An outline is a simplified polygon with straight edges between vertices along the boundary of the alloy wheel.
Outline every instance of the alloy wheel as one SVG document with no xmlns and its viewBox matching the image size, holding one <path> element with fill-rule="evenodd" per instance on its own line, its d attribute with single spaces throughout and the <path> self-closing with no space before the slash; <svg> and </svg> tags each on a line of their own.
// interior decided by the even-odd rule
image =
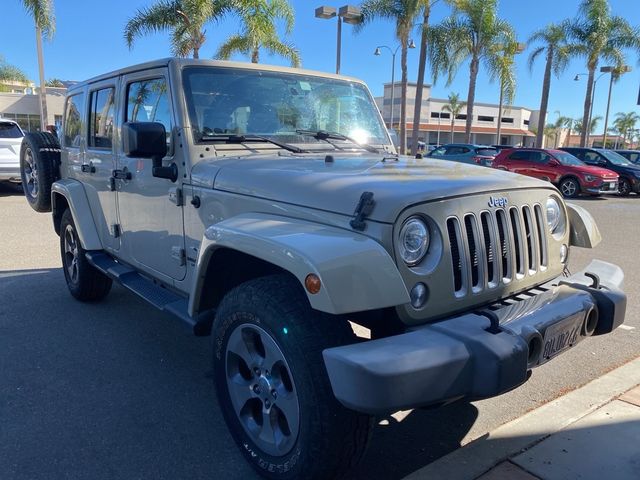
<svg viewBox="0 0 640 480">
<path fill-rule="evenodd" d="M 39 185 L 38 180 L 38 174 L 37 165 L 31 148 L 27 147 L 25 151 L 25 161 L 24 168 L 25 176 L 27 184 L 26 183 L 25 189 L 27 193 L 31 198 L 36 199 L 38 194 Z"/>
<path fill-rule="evenodd" d="M 566 197 L 572 197 L 576 194 L 577 190 L 577 186 L 574 181 L 564 181 L 561 186 L 561 190 L 562 194 Z"/>
<path fill-rule="evenodd" d="M 79 255 L 78 240 L 74 229 L 72 225 L 67 225 L 64 232 L 64 265 L 68 274 L 70 282 L 76 284 L 78 280 L 78 265 Z"/>
<path fill-rule="evenodd" d="M 254 324 L 241 324 L 231 333 L 226 348 L 226 382 L 233 409 L 242 427 L 256 445 L 269 455 L 278 456 L 286 455 L 293 447 L 298 435 L 300 420 L 300 409 L 297 393 L 288 363 L 272 336 L 263 329 Z"/>
</svg>

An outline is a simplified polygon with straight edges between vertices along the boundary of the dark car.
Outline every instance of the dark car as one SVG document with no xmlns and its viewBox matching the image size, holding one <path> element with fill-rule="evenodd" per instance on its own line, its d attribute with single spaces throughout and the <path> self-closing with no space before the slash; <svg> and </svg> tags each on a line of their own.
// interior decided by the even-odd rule
<svg viewBox="0 0 640 480">
<path fill-rule="evenodd" d="M 633 192 L 640 193 L 640 166 L 631 162 L 619 154 L 611 150 L 604 149 L 571 147 L 561 148 L 561 149 L 575 156 L 588 165 L 600 166 L 616 172 L 619 176 L 619 193 L 624 196 L 628 195 Z"/>
<path fill-rule="evenodd" d="M 525 148 L 518 149 L 504 150 L 494 159 L 493 167 L 549 181 L 559 189 L 564 197 L 570 198 L 577 197 L 580 193 L 594 195 L 599 195 L 605 193 L 618 193 L 618 174 L 610 170 L 596 166 L 589 166 L 567 152 L 556 150 Z"/>
<path fill-rule="evenodd" d="M 615 152 L 626 158 L 630 161 L 636 164 L 640 164 L 640 150 L 615 150 Z"/>
<path fill-rule="evenodd" d="M 494 159 L 498 152 L 494 147 L 488 146 L 469 144 L 448 144 L 439 147 L 428 153 L 428 157 L 433 158 L 454 161 L 463 163 L 476 164 L 490 167 Z"/>
</svg>

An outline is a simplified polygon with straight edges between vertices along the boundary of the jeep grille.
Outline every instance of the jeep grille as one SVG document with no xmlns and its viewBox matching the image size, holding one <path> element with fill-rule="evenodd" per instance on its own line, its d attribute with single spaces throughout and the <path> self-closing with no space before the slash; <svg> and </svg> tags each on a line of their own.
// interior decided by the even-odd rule
<svg viewBox="0 0 640 480">
<path fill-rule="evenodd" d="M 451 257 L 455 296 L 461 297 L 510 283 L 546 270 L 548 260 L 547 255 L 547 242 L 545 222 L 540 203 L 532 206 L 527 205 L 477 213 L 466 213 L 462 217 L 454 216 L 448 218 L 446 224 Z"/>
</svg>

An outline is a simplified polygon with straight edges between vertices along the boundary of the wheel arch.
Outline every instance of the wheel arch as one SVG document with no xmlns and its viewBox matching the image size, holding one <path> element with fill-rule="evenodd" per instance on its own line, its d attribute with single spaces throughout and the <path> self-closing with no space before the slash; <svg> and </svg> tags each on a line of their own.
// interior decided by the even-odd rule
<svg viewBox="0 0 640 480">
<path fill-rule="evenodd" d="M 63 213 L 66 209 L 70 210 L 78 233 L 78 237 L 82 246 L 86 250 L 100 250 L 103 248 L 91 212 L 88 200 L 85 193 L 84 188 L 81 183 L 76 180 L 70 179 L 63 179 L 53 183 L 51 194 L 52 213 L 54 228 L 57 234 L 60 235 L 60 225 Z"/>
<path fill-rule="evenodd" d="M 286 272 L 295 278 L 307 296 L 313 309 L 332 314 L 342 314 L 401 305 L 409 302 L 409 295 L 393 260 L 380 244 L 361 234 L 341 229 L 293 219 L 263 214 L 244 214 L 211 226 L 206 230 L 197 261 L 195 277 L 190 295 L 189 314 L 195 316 L 215 307 L 226 291 L 244 280 L 268 274 Z M 308 274 L 315 274 L 320 278 L 322 287 L 318 293 L 312 294 L 303 288 Z M 247 270 L 240 273 L 234 270 Z"/>
</svg>

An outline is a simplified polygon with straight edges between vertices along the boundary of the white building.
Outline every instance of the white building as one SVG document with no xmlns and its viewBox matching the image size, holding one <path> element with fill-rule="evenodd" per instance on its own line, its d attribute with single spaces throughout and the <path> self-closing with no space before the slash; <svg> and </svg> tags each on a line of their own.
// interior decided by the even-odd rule
<svg viewBox="0 0 640 480">
<path fill-rule="evenodd" d="M 472 143 L 481 144 L 497 144 L 517 146 L 531 146 L 536 136 L 529 128 L 534 112 L 528 108 L 513 106 L 503 106 L 503 113 L 500 139 L 497 138 L 497 123 L 499 106 L 495 104 L 478 103 L 474 104 L 474 118 L 472 124 Z M 454 121 L 453 127 L 454 133 L 451 139 L 451 115 L 442 108 L 448 103 L 447 99 L 431 98 L 431 85 L 424 85 L 419 132 L 419 141 L 432 144 L 461 143 L 467 143 L 467 138 L 465 134 L 466 118 L 466 105 Z M 407 143 L 409 147 L 413 128 L 413 118 L 417 84 L 409 82 L 408 86 L 406 116 L 407 126 Z M 391 100 L 392 86 L 390 82 L 384 85 L 384 96 L 375 99 L 387 125 L 391 127 Z M 392 128 L 399 132 L 399 128 L 401 108 L 401 82 L 396 82 L 394 92 L 393 124 Z"/>
<path fill-rule="evenodd" d="M 37 95 L 38 90 L 31 85 L 19 85 L 15 82 L 11 82 L 0 85 L 5 88 L 0 89 L 0 118 L 5 118 L 17 121 L 24 131 L 40 131 L 40 105 L 39 95 Z M 58 87 L 47 87 L 47 112 L 48 114 L 47 125 L 56 125 L 59 129 L 61 126 L 66 88 Z"/>
</svg>

